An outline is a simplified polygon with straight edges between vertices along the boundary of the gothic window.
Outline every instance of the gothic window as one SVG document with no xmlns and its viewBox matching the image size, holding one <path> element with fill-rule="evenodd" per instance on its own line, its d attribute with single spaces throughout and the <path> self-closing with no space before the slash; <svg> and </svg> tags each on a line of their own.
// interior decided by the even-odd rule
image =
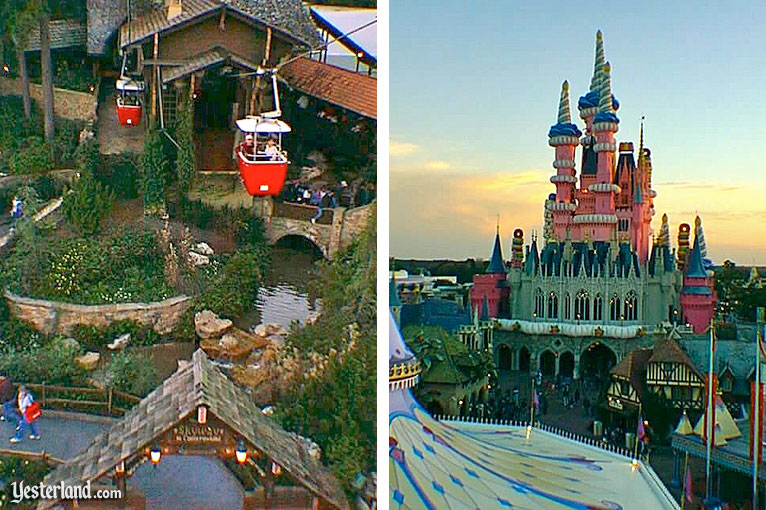
<svg viewBox="0 0 766 510">
<path fill-rule="evenodd" d="M 599 292 L 594 299 L 593 314 L 593 319 L 596 321 L 601 321 L 603 317 L 603 298 Z"/>
<path fill-rule="evenodd" d="M 621 300 L 619 295 L 615 293 L 610 300 L 610 321 L 617 321 L 621 319 Z"/>
<path fill-rule="evenodd" d="M 558 317 L 558 300 L 557 296 L 554 292 L 550 292 L 548 299 L 548 310 L 547 316 L 548 318 L 557 319 Z"/>
<path fill-rule="evenodd" d="M 533 318 L 544 318 L 544 314 L 545 298 L 543 292 L 541 288 L 537 288 L 534 295 L 534 313 Z"/>
<path fill-rule="evenodd" d="M 571 318 L 571 298 L 569 293 L 566 293 L 564 297 L 564 304 L 563 315 L 565 320 L 570 320 Z"/>
<path fill-rule="evenodd" d="M 632 290 L 628 292 L 625 298 L 624 309 L 624 313 L 626 320 L 630 321 L 634 321 L 638 320 L 638 305 L 637 296 L 635 291 Z"/>
<path fill-rule="evenodd" d="M 586 291 L 581 289 L 577 294 L 575 301 L 575 320 L 583 320 L 587 321 L 590 320 L 590 300 L 589 295 Z"/>
<path fill-rule="evenodd" d="M 618 223 L 618 230 L 620 231 L 627 232 L 629 229 L 629 220 L 627 219 L 620 219 Z"/>
</svg>

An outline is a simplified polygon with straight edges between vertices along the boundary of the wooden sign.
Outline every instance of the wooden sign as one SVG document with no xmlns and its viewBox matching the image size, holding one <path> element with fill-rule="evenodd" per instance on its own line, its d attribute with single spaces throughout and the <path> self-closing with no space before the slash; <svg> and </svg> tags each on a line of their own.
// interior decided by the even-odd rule
<svg viewBox="0 0 766 510">
<path fill-rule="evenodd" d="M 194 445 L 202 444 L 209 445 L 219 445 L 224 444 L 226 436 L 226 430 L 223 426 L 219 426 L 212 424 L 207 424 L 203 425 L 187 423 L 176 426 L 171 431 L 169 439 L 172 443 Z"/>
</svg>

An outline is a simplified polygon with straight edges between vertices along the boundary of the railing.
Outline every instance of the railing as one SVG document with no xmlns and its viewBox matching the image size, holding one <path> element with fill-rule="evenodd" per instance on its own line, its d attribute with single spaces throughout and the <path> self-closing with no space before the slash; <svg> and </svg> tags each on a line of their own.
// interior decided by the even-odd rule
<svg viewBox="0 0 766 510">
<path fill-rule="evenodd" d="M 280 202 L 274 201 L 274 216 L 284 217 L 297 220 L 305 221 L 309 221 L 317 214 L 317 206 L 285 202 Z M 317 219 L 317 223 L 325 225 L 331 225 L 333 220 L 333 209 L 328 207 L 322 209 L 322 215 Z"/>
<path fill-rule="evenodd" d="M 50 385 L 44 384 L 23 384 L 33 392 L 37 400 L 43 408 L 52 408 L 90 412 L 95 411 L 99 414 L 110 416 L 121 416 L 134 405 L 142 401 L 139 397 L 111 388 L 106 389 Z M 19 387 L 19 383 L 13 386 Z"/>
<path fill-rule="evenodd" d="M 0 457 L 6 456 L 23 458 L 23 459 L 42 462 L 47 466 L 54 467 L 65 463 L 66 461 L 49 455 L 44 451 L 39 453 L 35 452 L 31 452 L 0 448 Z"/>
<path fill-rule="evenodd" d="M 538 422 L 534 428 L 568 439 L 585 444 L 623 456 L 629 459 L 633 459 L 633 453 L 627 449 L 602 441 L 592 437 L 584 436 L 552 426 L 544 424 Z M 491 418 L 465 417 L 446 415 L 435 415 L 434 418 L 439 421 L 452 421 L 490 425 L 521 427 L 525 428 L 529 426 L 529 421 L 508 420 Z"/>
</svg>

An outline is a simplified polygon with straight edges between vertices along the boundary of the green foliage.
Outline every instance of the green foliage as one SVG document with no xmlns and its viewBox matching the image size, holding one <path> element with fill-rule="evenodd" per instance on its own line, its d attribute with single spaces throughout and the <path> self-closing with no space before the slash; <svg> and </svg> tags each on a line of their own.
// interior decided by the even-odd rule
<svg viewBox="0 0 766 510">
<path fill-rule="evenodd" d="M 204 279 L 195 308 L 196 310 L 209 309 L 223 317 L 232 319 L 240 317 L 254 304 L 258 289 L 263 277 L 263 260 L 252 250 L 240 250 L 227 258 L 222 266 L 216 261 L 207 266 L 203 266 L 200 270 Z"/>
<path fill-rule="evenodd" d="M 680 418 L 680 411 L 674 407 L 664 394 L 656 394 L 650 391 L 645 391 L 643 399 L 643 407 L 646 418 L 649 422 L 653 435 L 650 434 L 650 439 L 656 439 L 662 441 L 666 440 Z"/>
<path fill-rule="evenodd" d="M 78 234 L 85 236 L 95 235 L 100 231 L 102 222 L 109 212 L 114 198 L 113 194 L 95 178 L 92 172 L 83 172 L 69 193 L 65 194 L 62 206 L 62 213 L 67 222 L 71 225 Z"/>
<path fill-rule="evenodd" d="M 123 351 L 113 356 L 107 372 L 107 376 L 112 387 L 121 391 L 134 395 L 143 397 L 152 391 L 160 382 L 156 371 L 149 359 L 145 356 L 128 351 Z"/>
<path fill-rule="evenodd" d="M 732 314 L 744 321 L 755 322 L 756 307 L 766 307 L 766 288 L 760 288 L 756 285 L 746 286 L 749 276 L 749 269 L 738 267 L 732 262 L 728 260 L 715 273 L 715 283 L 718 296 L 718 306 L 725 318 Z"/>
<path fill-rule="evenodd" d="M 135 155 L 105 155 L 101 157 L 101 164 L 96 177 L 113 192 L 117 198 L 125 200 L 133 199 L 139 197 L 139 186 L 141 183 L 141 178 Z"/>
<path fill-rule="evenodd" d="M 160 131 L 156 124 L 152 124 L 146 134 L 143 153 L 141 157 L 141 187 L 144 203 L 144 213 L 150 215 L 162 215 L 165 211 L 165 184 L 169 167 L 166 157 Z"/>
<path fill-rule="evenodd" d="M 73 328 L 71 336 L 83 345 L 92 348 L 102 348 L 111 343 L 117 338 L 125 334 L 131 334 L 130 346 L 149 346 L 164 342 L 165 338 L 161 335 L 157 333 L 150 327 L 144 326 L 134 321 L 128 320 L 124 320 L 111 323 L 111 324 L 105 327 L 98 327 L 90 325 L 78 324 Z"/>
<path fill-rule="evenodd" d="M 181 148 L 178 151 L 176 163 L 176 168 L 178 181 L 181 192 L 184 193 L 188 190 L 197 172 L 197 165 L 193 123 L 194 109 L 191 99 L 187 99 L 181 106 L 179 114 L 179 120 L 176 131 L 177 142 Z"/>
<path fill-rule="evenodd" d="M 13 291 L 32 297 L 84 304 L 94 304 L 155 301 L 165 299 L 176 293 L 166 284 L 164 274 L 163 255 L 153 233 L 138 229 L 120 231 L 108 236 L 73 239 L 62 239 L 41 231 L 28 239 L 20 238 L 6 262 L 5 272 Z"/>
<path fill-rule="evenodd" d="M 376 291 L 375 280 L 376 255 L 375 222 L 374 216 L 367 228 L 350 249 L 333 261 L 321 265 L 315 284 L 322 300 L 322 313 L 316 323 L 292 332 L 287 341 L 301 352 L 314 352 L 327 353 L 334 349 L 340 350 L 348 346 L 349 325 L 354 325 L 357 331 L 356 346 L 342 358 L 330 356 L 328 369 L 315 379 L 311 379 L 292 388 L 280 400 L 278 417 L 287 428 L 311 438 L 322 448 L 324 461 L 347 487 L 356 473 L 365 471 L 375 466 L 376 410 L 376 356 L 377 334 L 375 315 Z"/>
<path fill-rule="evenodd" d="M 50 340 L 40 345 L 36 345 L 21 349 L 12 349 L 0 354 L 0 369 L 6 371 L 12 380 L 35 384 L 43 383 L 74 386 L 85 385 L 85 370 L 73 358 L 80 353 L 77 349 L 54 340 Z"/>
<path fill-rule="evenodd" d="M 50 146 L 40 138 L 34 137 L 27 139 L 25 146 L 20 148 L 10 157 L 9 162 L 10 171 L 15 174 L 26 174 L 43 173 L 49 171 L 53 166 L 53 161 Z"/>
<path fill-rule="evenodd" d="M 239 247 L 252 246 L 264 247 L 268 244 L 265 235 L 265 227 L 261 218 L 254 216 L 250 209 L 240 207 L 234 208 L 226 206 L 215 208 L 199 200 L 190 200 L 182 195 L 177 202 L 173 203 L 169 211 L 172 217 L 188 225 L 194 226 L 203 230 L 213 230 L 217 232 L 233 235 Z"/>
<path fill-rule="evenodd" d="M 12 482 L 23 482 L 28 486 L 38 486 L 52 469 L 44 463 L 40 461 L 28 460 L 20 457 L 10 456 L 0 456 L 0 478 L 4 483 L 4 487 L 2 493 L 0 493 L 0 507 L 5 507 L 18 496 L 14 494 Z M 13 503 L 13 508 L 20 510 L 31 510 L 37 507 L 38 501 L 34 500 L 26 500 L 17 504 Z"/>
<path fill-rule="evenodd" d="M 83 174 L 95 175 L 99 168 L 100 158 L 99 145 L 95 138 L 91 138 L 78 146 L 74 155 L 78 170 Z"/>
<path fill-rule="evenodd" d="M 85 126 L 85 121 L 56 117 L 55 121 L 56 127 L 55 137 L 52 146 L 53 157 L 56 165 L 62 167 L 67 167 L 77 164 L 76 157 L 79 135 Z"/>
</svg>

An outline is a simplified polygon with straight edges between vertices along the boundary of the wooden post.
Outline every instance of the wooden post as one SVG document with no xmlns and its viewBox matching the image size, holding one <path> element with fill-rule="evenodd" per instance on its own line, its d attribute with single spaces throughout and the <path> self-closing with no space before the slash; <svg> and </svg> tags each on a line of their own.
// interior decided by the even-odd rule
<svg viewBox="0 0 766 510">
<path fill-rule="evenodd" d="M 263 100 L 263 91 L 261 85 L 261 75 L 257 75 L 256 77 L 253 94 L 251 100 L 250 115 L 257 115 L 261 112 Z M 262 67 L 267 67 L 270 57 L 272 37 L 272 31 L 271 27 L 267 27 L 266 32 L 266 40 L 264 57 L 262 63 Z"/>
<path fill-rule="evenodd" d="M 153 117 L 156 116 L 157 88 L 157 74 L 156 69 L 158 56 L 159 38 L 159 33 L 154 33 L 153 53 L 153 57 L 154 61 L 153 65 L 152 82 L 152 97 L 151 114 Z"/>
<path fill-rule="evenodd" d="M 107 394 L 107 410 L 109 415 L 113 414 L 112 413 L 113 399 L 113 388 L 109 387 Z"/>
<path fill-rule="evenodd" d="M 42 392 L 41 399 L 43 407 L 46 407 L 46 387 L 45 382 L 42 383 L 42 387 L 41 394 Z"/>
<path fill-rule="evenodd" d="M 190 79 L 190 98 L 194 99 L 193 98 L 195 91 L 195 85 L 196 87 L 195 79 L 195 75 L 196 74 L 192 73 Z"/>
</svg>

